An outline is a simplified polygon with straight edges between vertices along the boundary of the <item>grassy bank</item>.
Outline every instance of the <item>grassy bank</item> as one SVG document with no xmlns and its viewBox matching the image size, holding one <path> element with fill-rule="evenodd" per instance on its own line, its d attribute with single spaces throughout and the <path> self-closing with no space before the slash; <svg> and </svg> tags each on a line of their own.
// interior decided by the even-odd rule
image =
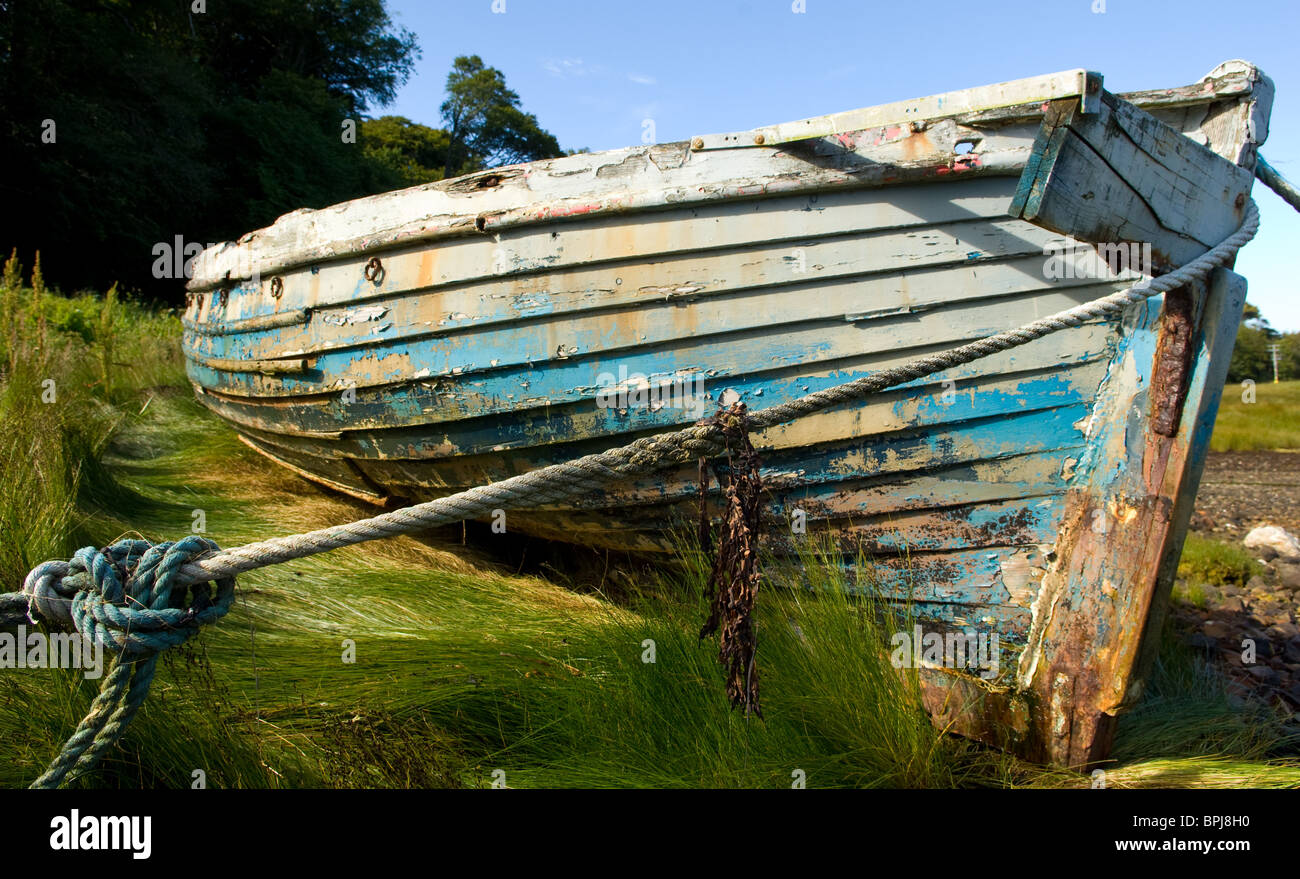
<svg viewBox="0 0 1300 879">
<path fill-rule="evenodd" d="M 645 580 L 619 599 L 502 570 L 492 558 L 456 546 L 402 539 L 353 548 L 243 575 L 232 614 L 165 660 L 146 706 L 116 750 L 83 785 L 96 787 L 189 786 L 200 769 L 210 787 L 401 786 L 788 787 L 801 772 L 809 787 L 1088 786 L 1088 778 L 1033 766 L 935 730 L 921 711 L 915 685 L 887 665 L 887 638 L 869 604 L 832 587 L 812 594 L 766 588 L 758 614 L 764 720 L 747 720 L 727 706 L 715 643 L 697 638 L 705 606 L 699 558 Z M 33 564 L 129 534 L 169 540 L 190 532 L 195 510 L 203 510 L 209 537 L 226 546 L 349 520 L 371 510 L 322 493 L 254 454 L 192 400 L 180 368 L 177 318 L 133 304 L 89 297 L 57 301 L 26 286 L 5 300 L 5 339 L 18 339 L 16 364 L 4 374 L 0 563 L 9 590 Z M 1264 710 L 1237 708 L 1197 656 L 1169 637 L 1146 703 L 1123 720 L 1109 786 L 1300 785 L 1300 768 L 1278 722 Z M 88 707 L 96 686 L 72 672 L 0 671 L 0 786 L 23 785 L 38 775 Z M 812 565 L 813 576 L 835 588 L 840 568 Z M 49 404 L 38 396 L 51 376 L 59 392 Z"/>
<path fill-rule="evenodd" d="M 1300 449 L 1300 381 L 1285 381 L 1280 383 L 1260 382 L 1251 387 L 1230 384 L 1225 388 L 1211 441 L 1211 449 L 1218 452 L 1290 449 Z"/>
<path fill-rule="evenodd" d="M 11 590 L 32 566 L 47 558 L 66 557 L 71 550 L 94 540 L 85 525 L 92 506 L 112 503 L 110 479 L 100 462 L 110 438 L 138 418 L 154 394 L 186 385 L 179 345 L 180 321 L 175 315 L 118 298 L 115 290 L 106 295 L 59 296 L 45 289 L 38 264 L 27 274 L 14 256 L 6 262 L 0 284 L 0 454 L 5 471 L 0 479 L 0 579 Z"/>
</svg>

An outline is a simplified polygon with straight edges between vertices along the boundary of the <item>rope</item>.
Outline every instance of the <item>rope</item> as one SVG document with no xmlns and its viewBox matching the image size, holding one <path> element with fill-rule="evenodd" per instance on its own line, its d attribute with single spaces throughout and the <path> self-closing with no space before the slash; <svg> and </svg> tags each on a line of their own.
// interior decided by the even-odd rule
<svg viewBox="0 0 1300 879">
<path fill-rule="evenodd" d="M 725 412 L 711 419 L 721 428 L 728 443 L 727 453 L 714 464 L 723 502 L 718 548 L 714 557 L 706 592 L 712 595 L 709 615 L 700 632 L 701 639 L 719 631 L 719 661 L 728 672 L 726 689 L 733 708 L 743 705 L 746 718 L 752 713 L 762 718 L 758 689 L 757 646 L 753 611 L 760 578 L 758 565 L 759 549 L 761 492 L 760 461 L 751 443 L 746 403 L 737 401 Z M 705 521 L 706 485 L 702 478 L 700 489 L 701 518 Z"/>
<path fill-rule="evenodd" d="M 216 549 L 216 543 L 196 535 L 174 543 L 151 544 L 142 540 L 123 540 L 103 550 L 83 547 L 70 562 L 47 562 L 34 569 L 25 580 L 24 592 L 30 598 L 30 612 L 50 622 L 63 622 L 92 642 L 115 653 L 114 661 L 89 712 L 46 771 L 30 787 L 53 788 L 90 770 L 120 738 L 147 695 L 160 653 L 191 638 L 201 627 L 227 614 L 234 600 L 234 578 L 220 579 L 214 593 L 209 587 L 186 588 L 177 581 L 182 564 Z"/>
<path fill-rule="evenodd" d="M 1267 162 L 1262 155 L 1257 155 L 1256 174 L 1257 178 L 1281 197 L 1290 205 L 1300 212 L 1300 191 Z"/>
<path fill-rule="evenodd" d="M 450 496 L 343 525 L 222 550 L 196 535 L 173 544 L 126 540 L 102 550 L 81 548 L 71 562 L 47 561 L 28 574 L 21 593 L 0 594 L 0 625 L 13 625 L 25 619 L 67 625 L 118 654 L 88 714 L 47 771 L 31 786 L 53 787 L 87 772 L 118 738 L 146 696 L 159 652 L 193 637 L 199 627 L 224 615 L 232 604 L 236 574 L 359 543 L 427 530 L 437 525 L 485 516 L 497 509 L 536 507 L 596 490 L 607 483 L 639 476 L 698 458 L 715 456 L 726 448 L 722 429 L 714 419 L 674 432 L 641 438 L 628 445 L 551 466 Z M 766 429 L 1028 343 L 1057 331 L 1121 313 L 1129 306 L 1184 285 L 1229 262 L 1258 231 L 1260 212 L 1252 199 L 1240 228 L 1221 243 L 1177 270 L 1007 332 L 1000 333 L 748 415 L 748 429 Z M 1260 158 L 1258 176 L 1294 204 L 1295 190 Z"/>
</svg>

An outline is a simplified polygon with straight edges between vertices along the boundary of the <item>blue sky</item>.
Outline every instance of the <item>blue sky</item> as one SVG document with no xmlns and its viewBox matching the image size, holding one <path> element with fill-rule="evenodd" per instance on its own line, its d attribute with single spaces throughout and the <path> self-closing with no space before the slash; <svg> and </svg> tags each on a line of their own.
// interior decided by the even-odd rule
<svg viewBox="0 0 1300 879">
<path fill-rule="evenodd" d="M 1300 182 L 1300 6 L 1298 2 L 1179 0 L 996 0 L 992 2 L 803 0 L 804 12 L 794 13 L 792 0 L 652 0 L 648 2 L 577 0 L 387 0 L 394 19 L 417 34 L 424 55 L 394 104 L 373 113 L 394 113 L 437 126 L 445 79 L 455 55 L 476 54 L 503 72 L 525 107 L 568 148 L 610 149 L 641 143 L 645 119 L 654 120 L 653 139 L 662 143 L 1079 67 L 1101 71 L 1111 92 L 1193 83 L 1222 61 L 1242 57 L 1269 73 L 1277 87 L 1270 136 L 1262 152 L 1285 176 Z M 1300 331 L 1297 260 L 1300 255 L 1300 216 L 1263 187 L 1255 188 L 1263 219 L 1260 234 L 1239 256 L 1236 268 L 1250 281 L 1250 298 L 1277 329 Z"/>
</svg>

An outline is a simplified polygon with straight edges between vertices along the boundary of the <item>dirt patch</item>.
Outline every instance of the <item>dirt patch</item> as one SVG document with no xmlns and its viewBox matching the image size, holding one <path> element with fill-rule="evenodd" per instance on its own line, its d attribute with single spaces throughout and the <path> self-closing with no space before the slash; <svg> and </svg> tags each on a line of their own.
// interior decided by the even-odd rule
<svg viewBox="0 0 1300 879">
<path fill-rule="evenodd" d="M 1251 451 L 1212 453 L 1208 456 L 1191 523 L 1192 530 L 1223 539 L 1234 537 L 1239 541 L 1252 528 L 1261 524 L 1277 525 L 1300 535 L 1300 452 Z"/>
</svg>

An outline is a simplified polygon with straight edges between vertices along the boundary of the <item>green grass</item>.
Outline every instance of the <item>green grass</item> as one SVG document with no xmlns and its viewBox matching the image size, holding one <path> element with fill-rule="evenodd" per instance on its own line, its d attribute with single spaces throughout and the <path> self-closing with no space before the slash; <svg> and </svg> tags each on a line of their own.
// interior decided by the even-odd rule
<svg viewBox="0 0 1300 879">
<path fill-rule="evenodd" d="M 1249 402 L 1251 389 L 1229 383 L 1225 388 L 1211 441 L 1212 451 L 1242 451 L 1300 449 L 1300 380 L 1275 383 L 1261 382 L 1253 386 L 1254 400 Z"/>
<path fill-rule="evenodd" d="M 970 775 L 969 746 L 937 735 L 921 710 L 915 687 L 886 664 L 882 633 L 868 604 L 838 589 L 816 597 L 791 591 L 770 592 L 760 614 L 766 721 L 748 720 L 727 707 L 714 643 L 697 637 L 704 605 L 699 571 L 689 568 L 618 605 L 534 578 L 510 577 L 409 539 L 342 551 L 241 577 L 241 602 L 227 619 L 204 633 L 199 646 L 168 664 L 120 752 L 93 780 L 97 785 L 184 784 L 199 767 L 213 786 L 484 785 L 501 769 L 509 786 L 781 786 L 801 769 L 813 785 L 952 786 Z M 109 452 L 106 464 L 121 484 L 112 509 L 95 512 L 91 530 L 111 537 L 135 531 L 156 539 L 186 531 L 194 508 L 205 510 L 209 535 L 225 546 L 354 517 L 361 512 L 277 471 L 242 448 L 193 402 L 176 394 L 155 401 L 148 424 L 137 423 Z M 15 737 L 21 757 L 0 770 L 0 781 L 10 785 L 35 776 L 84 709 L 93 686 L 31 673 L 0 706 L 0 728 Z M 344 638 L 356 642 L 356 664 L 342 662 Z M 647 641 L 654 641 L 655 662 L 643 662 Z"/>
<path fill-rule="evenodd" d="M 1178 577 L 1189 582 L 1187 597 L 1191 602 L 1199 605 L 1205 603 L 1204 591 L 1193 588 L 1202 584 L 1217 586 L 1244 586 L 1250 578 L 1262 572 L 1262 566 L 1239 544 L 1220 541 L 1189 533 L 1184 544 L 1178 567 Z"/>
<path fill-rule="evenodd" d="M 693 552 L 613 599 L 596 591 L 513 574 L 471 550 L 406 538 L 342 550 L 240 576 L 238 602 L 229 616 L 165 658 L 146 705 L 114 752 L 80 785 L 93 787 L 188 786 L 199 769 L 210 787 L 479 787 L 500 779 L 512 787 L 788 787 L 800 771 L 810 787 L 965 787 L 1088 786 L 1088 777 L 1033 765 L 935 730 L 921 709 L 915 681 L 888 666 L 888 635 L 869 599 L 849 597 L 842 567 L 804 558 L 802 576 L 815 590 L 764 588 L 757 614 L 764 719 L 746 719 L 727 705 L 714 639 L 698 639 L 704 608 L 702 560 Z M 176 318 L 141 306 L 86 297 L 60 301 L 25 290 L 5 319 L 21 322 L 19 367 L 4 372 L 0 565 L 10 590 L 33 564 L 129 534 L 171 540 L 189 532 L 196 508 L 205 511 L 208 535 L 224 547 L 349 520 L 373 511 L 320 492 L 241 446 L 231 431 L 193 401 L 180 369 Z M 1144 707 L 1122 720 L 1110 786 L 1300 785 L 1296 750 L 1269 713 L 1235 707 L 1202 662 L 1170 636 Z M 70 672 L 0 672 L 0 786 L 23 786 L 39 774 L 87 709 L 96 685 Z M 38 403 L 42 376 L 53 376 L 61 390 L 55 403 Z M 43 354 L 26 345 L 43 318 L 47 340 Z M 343 662 L 345 639 L 355 643 L 356 663 Z"/>
<path fill-rule="evenodd" d="M 1176 581 L 1173 587 L 1172 594 L 1173 600 L 1202 609 L 1208 605 L 1208 597 L 1205 590 L 1205 584 L 1195 581 Z"/>
<path fill-rule="evenodd" d="M 86 509 L 81 499 L 110 503 L 108 477 L 100 465 L 103 450 L 114 433 L 127 424 L 160 388 L 170 392 L 186 385 L 178 343 L 181 324 L 175 315 L 130 302 L 117 302 L 116 295 L 61 297 L 45 290 L 37 272 L 30 287 L 17 287 L 17 260 L 9 260 L 0 287 L 0 456 L 4 469 L 0 489 L 0 582 L 12 590 L 32 566 L 48 558 L 64 557 L 93 536 L 85 529 Z"/>
</svg>

